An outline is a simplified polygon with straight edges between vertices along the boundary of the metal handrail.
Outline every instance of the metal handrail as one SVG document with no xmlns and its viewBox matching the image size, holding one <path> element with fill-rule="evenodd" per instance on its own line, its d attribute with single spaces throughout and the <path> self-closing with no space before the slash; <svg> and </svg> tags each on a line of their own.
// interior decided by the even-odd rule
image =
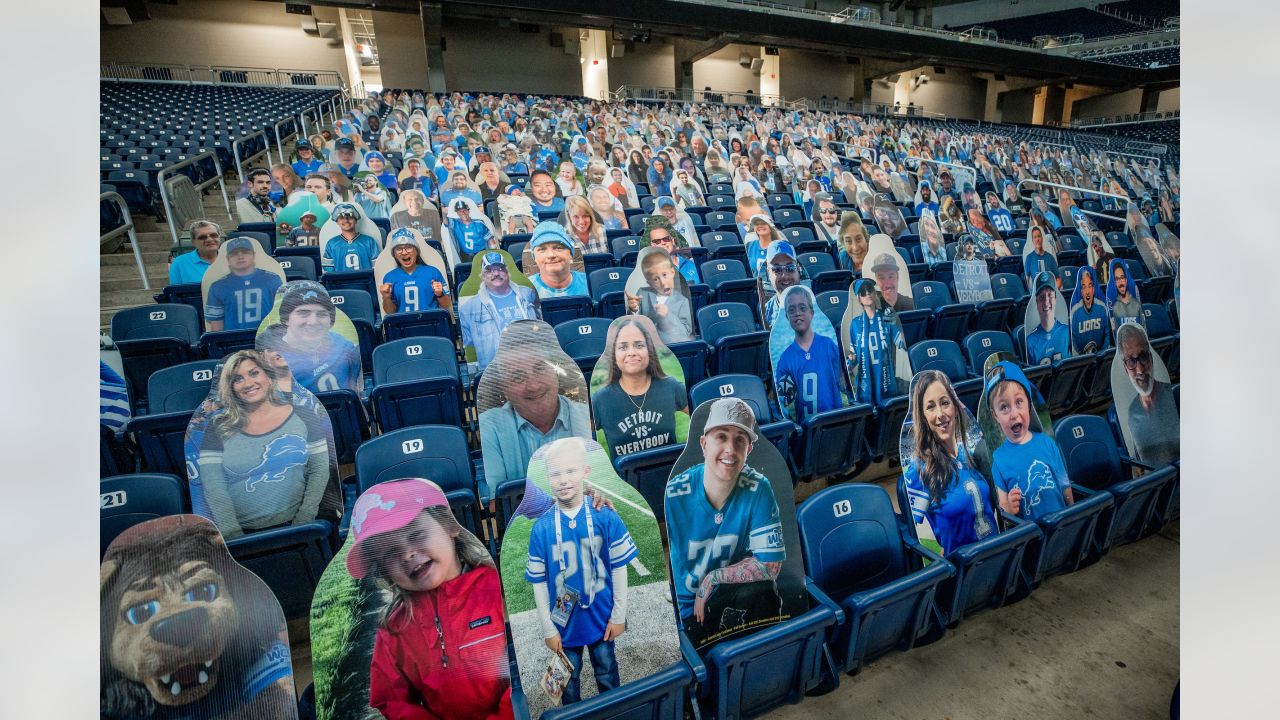
<svg viewBox="0 0 1280 720">
<path fill-rule="evenodd" d="M 1028 178 L 1019 180 L 1017 188 L 1019 195 L 1023 196 L 1023 184 L 1031 183 L 1047 187 L 1052 187 L 1088 193 L 1095 195 L 1122 200 L 1127 204 L 1134 201 L 1128 195 L 1118 195 L 1113 193 L 1077 186 L 1071 186 Z M 1078 208 L 1082 213 L 1110 220 L 1115 220 L 1114 216 L 1103 213 Z M 1046 200 L 1046 204 L 1056 207 L 1060 207 L 1059 203 Z"/>
<path fill-rule="evenodd" d="M 287 115 L 275 124 L 274 123 L 273 130 L 276 142 L 277 154 L 281 163 L 285 163 L 285 157 L 283 153 L 283 142 L 298 135 L 298 125 L 295 117 L 291 115 Z M 282 137 L 280 133 L 280 128 L 289 123 L 293 123 L 294 128 L 294 132 Z"/>
<path fill-rule="evenodd" d="M 194 165 L 206 157 L 212 158 L 215 166 L 215 173 L 213 177 L 201 183 L 194 186 L 196 190 L 201 192 L 216 183 L 220 186 L 226 211 L 229 217 L 231 212 L 221 164 L 215 151 L 209 150 L 203 150 L 196 155 L 174 164 L 161 169 L 157 175 L 157 182 L 160 192 L 162 204 L 173 241 L 174 246 L 178 245 L 178 232 L 173 220 L 173 214 L 170 200 L 166 191 L 165 180 L 167 174 L 171 174 L 177 170 L 187 166 Z"/>
<path fill-rule="evenodd" d="M 725 105 L 750 105 L 768 107 L 786 106 L 786 98 L 780 95 L 710 90 L 695 90 L 691 88 L 682 88 L 658 86 L 623 86 L 618 87 L 612 94 L 620 100 L 635 100 L 645 102 L 692 102 Z"/>
<path fill-rule="evenodd" d="M 304 137 L 310 137 L 310 134 L 306 120 L 308 112 L 313 114 L 313 120 L 318 131 L 319 127 L 319 120 L 316 116 L 318 113 L 318 105 L 317 107 L 305 108 L 300 112 L 298 116 L 300 124 Z"/>
<path fill-rule="evenodd" d="M 258 130 L 244 135 L 232 141 L 231 145 L 238 178 L 242 185 L 246 179 L 243 170 L 243 165 L 253 161 L 265 153 L 267 156 L 268 165 L 271 163 L 270 142 L 264 130 Z M 240 144 L 261 135 L 264 146 L 264 150 L 249 157 L 242 160 L 240 156 Z"/>
<path fill-rule="evenodd" d="M 1157 164 L 1157 170 L 1162 166 L 1163 162 L 1161 158 L 1156 156 L 1145 155 L 1109 150 L 1103 150 L 1102 153 L 1110 155 L 1118 155 L 1128 157 L 1140 158 L 1150 160 L 1155 160 Z"/>
<path fill-rule="evenodd" d="M 100 78 L 104 80 L 125 80 L 163 83 L 251 85 L 324 89 L 342 87 L 341 77 L 336 71 L 263 68 L 234 66 L 192 65 L 185 64 L 103 61 L 100 65 Z M 246 83 L 223 81 L 221 75 L 222 71 L 245 74 Z M 316 80 L 314 85 L 294 84 L 292 80 L 294 75 L 310 76 Z M 169 80 L 147 76 L 161 70 L 169 72 Z"/>
<path fill-rule="evenodd" d="M 126 233 L 132 247 L 133 255 L 145 289 L 150 290 L 151 288 L 144 264 L 142 259 L 140 245 L 127 203 L 121 195 L 113 191 L 109 191 L 100 193 L 100 202 L 105 201 L 113 202 L 123 215 L 124 222 L 122 226 L 115 228 L 100 236 L 100 245 L 105 242 Z"/>
</svg>

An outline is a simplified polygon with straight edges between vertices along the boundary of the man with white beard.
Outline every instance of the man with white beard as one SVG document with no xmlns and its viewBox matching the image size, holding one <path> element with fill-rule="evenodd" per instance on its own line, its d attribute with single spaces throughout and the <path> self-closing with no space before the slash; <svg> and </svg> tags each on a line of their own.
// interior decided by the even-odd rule
<svg viewBox="0 0 1280 720">
<path fill-rule="evenodd" d="M 1161 467 L 1179 459 L 1179 416 L 1170 385 L 1156 380 L 1154 375 L 1152 350 L 1144 329 L 1139 325 L 1131 323 L 1122 325 L 1117 330 L 1118 361 L 1122 362 L 1130 382 L 1137 393 L 1129 404 L 1126 420 L 1132 445 L 1131 451 L 1137 460 L 1155 467 Z"/>
</svg>

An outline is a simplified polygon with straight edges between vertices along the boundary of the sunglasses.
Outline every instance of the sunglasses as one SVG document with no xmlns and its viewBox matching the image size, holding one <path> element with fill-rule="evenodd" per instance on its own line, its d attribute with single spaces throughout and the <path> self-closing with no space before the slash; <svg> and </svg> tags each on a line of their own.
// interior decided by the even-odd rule
<svg viewBox="0 0 1280 720">
<path fill-rule="evenodd" d="M 838 209 L 833 208 L 824 208 L 819 210 L 819 214 L 836 214 Z"/>
<path fill-rule="evenodd" d="M 798 265 L 794 263 L 783 265 L 769 265 L 770 269 L 775 273 L 792 273 L 798 271 Z"/>
</svg>

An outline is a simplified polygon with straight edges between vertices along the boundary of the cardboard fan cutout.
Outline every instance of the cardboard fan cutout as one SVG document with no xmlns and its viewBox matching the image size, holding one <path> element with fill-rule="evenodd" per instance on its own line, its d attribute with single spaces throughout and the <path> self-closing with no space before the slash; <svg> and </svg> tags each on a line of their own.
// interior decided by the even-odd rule
<svg viewBox="0 0 1280 720">
<path fill-rule="evenodd" d="M 498 240 L 491 221 L 481 210 L 481 206 L 468 197 L 457 197 L 444 206 L 445 216 L 442 226 L 442 242 L 447 260 L 453 265 L 472 262 L 475 256 L 484 251 L 498 248 Z"/>
<path fill-rule="evenodd" d="M 1130 274 L 1125 260 L 1117 258 L 1111 261 L 1109 268 L 1110 279 L 1106 288 L 1106 303 L 1112 326 L 1113 334 L 1121 324 L 1134 323 L 1145 325 L 1145 317 L 1142 311 L 1142 303 L 1136 283 L 1129 278 Z"/>
<path fill-rule="evenodd" d="M 1127 207 L 1126 218 L 1126 229 L 1133 241 L 1148 272 L 1151 277 L 1168 276 L 1172 274 L 1169 263 L 1161 249 L 1161 245 L 1154 234 L 1147 220 L 1136 203 L 1130 202 Z"/>
<path fill-rule="evenodd" d="M 448 276 L 444 260 L 436 250 L 425 243 L 417 231 L 409 227 L 392 229 L 387 244 L 374 262 L 374 277 L 380 293 L 379 301 L 385 313 L 402 312 L 416 312 L 437 308 L 452 308 Z"/>
<path fill-rule="evenodd" d="M 785 289 L 779 296 L 779 313 L 770 330 L 769 351 L 778 403 L 785 416 L 798 424 L 817 414 L 846 406 L 848 402 L 848 384 L 845 375 L 844 355 L 837 332 L 826 315 L 818 310 L 816 299 L 811 289 L 802 285 L 794 285 Z"/>
<path fill-rule="evenodd" d="M 521 268 L 537 290 L 540 298 L 574 295 L 590 295 L 586 278 L 582 246 L 570 238 L 562 226 L 553 221 L 543 221 L 535 227 L 534 239 L 526 245 L 521 258 Z M 556 282 L 554 276 L 566 271 L 570 278 L 566 287 L 554 289 Z M 533 247 L 535 241 L 539 242 L 538 248 Z"/>
<path fill-rule="evenodd" d="M 654 512 L 639 492 L 617 476 L 604 450 L 592 440 L 568 436 L 541 446 L 529 460 L 524 498 L 503 535 L 501 558 L 505 602 L 530 718 L 537 718 L 550 708 L 572 704 L 652 674 L 680 660 L 680 641 L 667 595 L 668 577 L 662 535 Z"/>
<path fill-rule="evenodd" d="M 665 492 L 665 512 L 675 605 L 682 626 L 696 650 L 703 654 L 717 643 L 746 635 L 804 613 L 808 608 L 795 516 L 792 480 L 785 459 L 760 431 L 753 406 L 733 395 L 733 385 L 726 382 L 720 389 L 721 397 L 698 405 L 691 418 L 688 444 L 672 468 Z"/>
<path fill-rule="evenodd" d="M 878 196 L 874 202 L 872 210 L 876 225 L 880 232 L 895 240 L 908 232 L 908 228 L 900 209 L 889 201 L 887 197 Z"/>
<path fill-rule="evenodd" d="M 319 519 L 337 523 L 342 511 L 337 461 L 330 418 L 322 405 L 304 388 L 294 384 L 277 351 L 238 350 L 215 368 L 209 396 L 195 411 L 184 436 L 184 449 L 193 511 L 213 521 L 223 536 L 231 540 L 253 532 L 286 525 L 299 525 Z"/>
<path fill-rule="evenodd" d="M 1160 357 L 1152 348 L 1145 329 L 1140 325 L 1130 323 L 1119 326 L 1116 331 L 1116 354 L 1111 367 L 1111 381 L 1114 404 L 1128 456 L 1158 469 L 1180 458 L 1179 413 L 1167 369 Z"/>
<path fill-rule="evenodd" d="M 999 531 L 995 511 L 998 496 L 981 461 L 985 454 L 981 428 L 967 408 L 961 403 L 946 375 L 939 370 L 925 370 L 916 374 L 910 385 L 910 409 L 901 429 L 900 454 L 903 474 L 900 480 L 908 500 L 918 538 L 923 545 L 944 555 L 964 545 L 984 538 Z"/>
<path fill-rule="evenodd" d="M 847 305 L 841 322 L 840 335 L 847 375 L 855 401 L 878 407 L 884 399 L 904 393 L 912 375 L 903 332 L 898 318 L 885 303 L 873 279 L 860 278 L 851 283 Z"/>
<path fill-rule="evenodd" d="M 1180 268 L 1180 238 L 1163 223 L 1157 223 L 1155 230 L 1163 256 L 1170 266 L 1173 274 L 1178 275 Z"/>
<path fill-rule="evenodd" d="M 912 294 L 912 283 L 905 260 L 894 246 L 889 236 L 879 232 L 871 238 L 867 255 L 867 261 L 863 263 L 862 278 L 874 280 L 888 307 L 896 312 L 915 309 Z"/>
<path fill-rule="evenodd" d="M 943 195 L 940 201 L 939 219 L 941 228 L 947 235 L 957 235 L 966 232 L 965 217 L 963 211 L 956 203 L 953 197 L 949 195 Z"/>
<path fill-rule="evenodd" d="M 694 339 L 692 306 L 687 282 L 677 269 L 672 257 L 663 248 L 652 246 L 641 249 L 635 266 L 624 288 L 629 311 L 644 316 L 653 322 L 663 344 L 684 342 Z"/>
<path fill-rule="evenodd" d="M 968 226 L 966 231 L 973 240 L 977 254 L 984 259 L 1008 256 L 1012 254 L 1007 245 L 980 208 L 972 208 L 967 211 Z"/>
<path fill-rule="evenodd" d="M 314 393 L 348 388 L 359 393 L 364 388 L 358 334 L 351 321 L 343 311 L 335 306 L 326 288 L 316 281 L 299 280 L 287 283 L 278 290 L 274 305 L 258 327 L 258 338 L 269 332 L 280 335 L 279 352 L 283 357 L 295 382 Z"/>
<path fill-rule="evenodd" d="M 510 687 L 502 595 L 497 569 L 483 543 L 457 521 L 440 486 L 423 478 L 406 478 L 377 483 L 360 495 L 353 508 L 351 530 L 344 545 L 323 572 L 313 598 L 310 619 L 311 656 L 317 720 L 376 720 L 399 717 L 510 717 Z"/>
<path fill-rule="evenodd" d="M 1034 225 L 1028 228 L 1027 239 L 1023 247 L 1022 256 L 1024 275 L 1030 285 L 1031 279 L 1041 272 L 1048 272 L 1056 276 L 1058 268 L 1057 257 L 1057 243 L 1049 229 Z"/>
<path fill-rule="evenodd" d="M 244 718 L 252 717 L 290 720 L 298 717 L 285 617 L 273 593 L 261 579 L 234 561 L 217 529 L 206 519 L 192 515 L 174 515 L 147 521 L 124 531 L 108 546 L 100 567 L 101 719 L 130 720 L 143 717 Z"/>
<path fill-rule="evenodd" d="M 947 260 L 946 245 L 941 229 L 933 212 L 928 210 L 924 210 L 918 225 L 922 251 L 925 262 L 932 266 Z"/>
<path fill-rule="evenodd" d="M 232 235 L 219 249 L 218 254 L 204 274 L 201 285 L 207 331 L 238 330 L 257 327 L 265 315 L 272 309 L 277 290 L 286 282 L 285 274 L 279 263 L 252 237 Z"/>
<path fill-rule="evenodd" d="M 1026 346 L 1026 355 L 1029 365 L 1046 365 L 1071 356 L 1071 350 L 1068 307 L 1057 287 L 1056 277 L 1045 270 L 1033 276 L 1029 284 L 1032 289 L 1031 298 L 1027 305 L 1024 317 L 1024 327 Z"/>
<path fill-rule="evenodd" d="M 689 410 L 683 367 L 662 340 L 654 322 L 644 315 L 625 315 L 610 323 L 605 342 L 605 350 L 597 362 L 590 378 L 590 393 L 592 412 L 596 425 L 596 436 L 613 459 L 636 452 L 687 441 Z M 582 325 L 583 330 L 591 330 L 590 325 Z"/>
<path fill-rule="evenodd" d="M 562 437 L 592 438 L 592 428 L 586 383 L 577 364 L 561 349 L 552 326 L 538 320 L 521 320 L 510 324 L 502 332 L 496 354 L 478 382 L 476 408 L 478 414 L 486 482 L 490 491 L 495 494 L 505 483 L 524 481 L 529 460 L 535 447 L 530 447 L 527 438 L 531 432 L 539 436 L 538 446 Z"/>
<path fill-rule="evenodd" d="M 476 256 L 472 262 L 472 269 L 467 279 L 458 290 L 457 312 L 464 350 L 470 372 L 484 371 L 497 352 L 502 331 L 514 321 L 540 319 L 539 299 L 532 283 L 518 268 L 509 254 L 501 250 L 491 250 Z"/>
<path fill-rule="evenodd" d="M 1098 282 L 1094 269 L 1085 265 L 1077 270 L 1076 283 L 1070 303 L 1070 331 L 1072 351 L 1076 354 L 1090 354 L 1109 348 L 1111 344 L 1111 324 L 1105 301 L 1106 286 Z"/>
<path fill-rule="evenodd" d="M 398 201 L 391 211 L 389 221 L 392 229 L 401 228 L 411 228 L 419 233 L 425 241 L 441 241 L 441 220 L 440 213 L 435 204 L 426 198 L 422 191 L 416 188 L 402 191 Z"/>
<path fill-rule="evenodd" d="M 381 249 L 383 236 L 380 228 L 368 217 L 358 204 L 348 202 L 335 205 L 328 220 L 320 229 L 319 240 L 322 256 L 323 271 L 349 271 L 372 270 L 374 260 Z"/>
<path fill-rule="evenodd" d="M 276 221 L 279 229 L 288 228 L 284 242 L 279 244 L 287 247 L 318 246 L 321 229 L 330 219 L 330 210 L 313 192 L 301 191 L 291 195 L 289 204 L 277 212 Z"/>
<path fill-rule="evenodd" d="M 914 202 L 914 189 L 910 187 L 909 176 L 895 172 L 890 174 L 889 178 L 890 186 L 895 201 L 901 204 L 910 205 Z"/>
<path fill-rule="evenodd" d="M 956 294 L 956 301 L 962 303 L 976 303 L 994 299 L 991 287 L 991 279 L 986 261 L 974 259 L 957 259 L 952 262 L 953 270 L 953 283 Z"/>
<path fill-rule="evenodd" d="M 1116 257 L 1112 247 L 1102 232 L 1094 229 L 1089 235 L 1088 239 L 1089 245 L 1087 249 L 1087 262 L 1092 268 L 1102 288 L 1110 281 L 1110 264 Z"/>
<path fill-rule="evenodd" d="M 985 194 L 986 206 L 986 215 L 993 226 L 1002 236 L 1012 233 L 1016 227 L 1012 215 L 995 192 L 989 191 Z"/>
</svg>

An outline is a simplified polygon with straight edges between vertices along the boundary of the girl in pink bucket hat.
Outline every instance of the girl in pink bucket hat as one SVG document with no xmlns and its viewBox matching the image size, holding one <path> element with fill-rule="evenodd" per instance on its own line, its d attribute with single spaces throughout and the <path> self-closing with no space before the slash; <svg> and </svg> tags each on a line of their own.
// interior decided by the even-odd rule
<svg viewBox="0 0 1280 720">
<path fill-rule="evenodd" d="M 377 632 L 370 672 L 370 704 L 390 720 L 466 717 L 492 720 L 513 718 L 504 626 L 505 620 L 499 575 L 482 542 L 455 521 L 442 489 L 428 480 L 414 478 L 378 483 L 359 497 L 352 512 L 351 531 L 355 539 L 346 559 L 347 570 L 358 580 L 370 575 L 393 597 Z"/>
</svg>

